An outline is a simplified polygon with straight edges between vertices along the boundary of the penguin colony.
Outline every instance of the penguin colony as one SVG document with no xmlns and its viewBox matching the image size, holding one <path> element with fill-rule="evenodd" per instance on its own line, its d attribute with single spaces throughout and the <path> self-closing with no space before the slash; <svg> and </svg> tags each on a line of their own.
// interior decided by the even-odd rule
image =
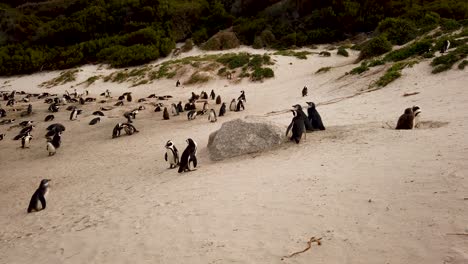
<svg viewBox="0 0 468 264">
<path fill-rule="evenodd" d="M 75 88 L 74 93 L 67 92 L 61 96 L 47 93 L 37 94 L 29 94 L 21 92 L 2 93 L 0 97 L 7 102 L 8 111 L 0 107 L 0 117 L 5 119 L 0 120 L 0 125 L 14 124 L 16 119 L 7 117 L 9 111 L 17 111 L 21 108 L 20 118 L 34 116 L 31 100 L 35 98 L 49 104 L 48 110 L 51 114 L 45 115 L 44 122 L 52 122 L 55 118 L 55 113 L 63 112 L 62 107 L 70 112 L 69 121 L 75 121 L 83 114 L 83 110 L 78 109 L 78 105 L 84 105 L 98 100 L 88 96 L 87 90 L 82 94 L 78 94 Z M 218 117 L 224 117 L 227 112 L 226 102 L 221 102 L 221 97 L 212 90 L 209 95 L 205 91 L 198 95 L 193 92 L 187 103 L 180 102 L 170 104 L 170 111 L 174 118 L 186 110 L 189 121 L 208 113 L 208 122 L 216 122 Z M 291 111 L 293 115 L 291 122 L 287 129 L 286 134 L 293 142 L 300 143 L 308 131 L 325 130 L 321 117 L 313 102 L 307 102 L 307 116 L 304 112 L 302 106 L 298 104 L 293 106 Z M 197 157 L 197 143 L 191 138 L 187 138 L 185 148 L 181 156 L 172 139 L 165 144 L 166 151 L 164 157 L 170 169 L 179 167 L 178 172 L 181 173 L 195 170 L 198 164 Z M 62 143 L 62 135 L 66 130 L 65 126 L 59 123 L 55 123 L 47 126 L 46 141 L 46 149 L 49 156 L 55 155 Z M 141 106 L 136 109 L 124 112 L 123 116 L 127 121 L 115 124 L 112 134 L 112 138 L 120 137 L 122 130 L 128 135 L 132 135 L 140 131 L 132 124 L 140 110 L 145 110 L 145 106 Z M 28 213 L 46 209 L 46 197 L 50 188 L 50 179 L 43 179 L 31 198 L 27 211 Z M 395 129 L 417 129 L 421 111 L 420 107 L 414 106 L 406 109 L 399 119 Z M 21 140 L 21 148 L 26 149 L 30 148 L 35 125 L 33 120 L 25 120 L 15 125 L 11 126 L 10 129 L 17 127 L 22 128 L 13 140 Z M 242 90 L 240 96 L 231 100 L 229 110 L 233 112 L 245 111 L 246 95 Z M 89 125 L 98 125 L 105 116 L 104 112 L 114 109 L 114 107 L 104 106 L 91 114 L 93 118 L 89 121 Z M 155 107 L 154 112 L 163 112 L 163 120 L 170 119 L 168 107 L 163 103 L 152 103 Z M 120 100 L 113 106 L 124 106 L 124 101 L 133 102 L 131 93 L 125 93 L 118 98 Z M 208 100 L 215 101 L 216 105 L 221 105 L 218 115 L 213 108 L 208 109 Z M 161 101 L 169 100 L 172 96 L 157 96 L 153 94 L 147 97 L 147 99 L 154 98 Z M 99 102 L 108 104 L 108 99 L 112 98 L 110 90 L 106 90 L 101 96 L 107 99 Z M 308 96 L 307 86 L 302 89 L 302 97 Z M 203 110 L 197 110 L 196 103 L 203 102 Z M 0 133 L 0 142 L 8 136 L 4 133 Z M 28 102 L 26 109 L 17 106 Z M 146 98 L 141 98 L 137 102 L 147 102 Z M 445 50 L 449 48 L 450 43 L 446 43 Z M 65 108 L 66 104 L 74 104 L 69 106 Z M 23 98 L 17 99 L 22 94 Z"/>
</svg>

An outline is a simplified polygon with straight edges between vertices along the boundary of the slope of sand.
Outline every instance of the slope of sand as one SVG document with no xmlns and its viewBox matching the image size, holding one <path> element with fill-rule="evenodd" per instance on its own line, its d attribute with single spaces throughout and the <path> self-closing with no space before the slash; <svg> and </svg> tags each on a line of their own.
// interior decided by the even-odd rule
<svg viewBox="0 0 468 264">
<path fill-rule="evenodd" d="M 79 121 L 68 121 L 69 112 L 62 109 L 55 118 L 66 126 L 62 146 L 54 157 L 47 157 L 43 135 L 48 124 L 41 121 L 48 113 L 42 100 L 33 102 L 37 125 L 30 150 L 19 149 L 20 142 L 11 140 L 19 129 L 8 130 L 8 125 L 0 126 L 0 133 L 7 132 L 7 138 L 0 142 L 0 263 L 327 263 L 468 263 L 468 238 L 447 233 L 468 233 L 468 110 L 467 70 L 454 70 L 431 76 L 428 60 L 403 71 L 402 77 L 383 89 L 317 107 L 328 130 L 307 134 L 307 140 L 298 145 L 289 143 L 277 150 L 216 162 L 209 161 L 206 146 L 209 134 L 219 128 L 224 121 L 248 115 L 261 115 L 290 108 L 294 104 L 311 100 L 318 103 L 355 94 L 380 76 L 387 66 L 380 66 L 360 76 L 340 77 L 357 65 L 352 64 L 356 54 L 347 59 L 334 54 L 330 59 L 311 55 L 308 60 L 276 56 L 275 78 L 261 83 L 242 82 L 235 86 L 222 79 L 205 85 L 175 88 L 173 80 L 164 80 L 150 85 L 128 88 L 129 84 L 110 84 L 99 81 L 87 89 L 96 97 L 108 87 L 116 98 L 123 91 L 132 90 L 135 99 L 154 93 L 174 95 L 174 102 L 185 100 L 194 92 L 215 90 L 227 103 L 245 89 L 247 97 L 246 111 L 239 113 L 230 112 L 215 123 L 208 123 L 205 116 L 189 123 L 185 114 L 167 121 L 149 105 L 137 117 L 134 124 L 141 132 L 135 135 L 111 139 L 112 127 L 122 119 L 122 112 L 141 104 L 134 103 L 108 112 L 100 125 L 92 127 L 87 124 L 100 104 L 87 104 Z M 194 172 L 179 174 L 164 162 L 164 143 L 171 138 L 182 153 L 188 136 L 198 141 L 200 167 Z M 57 76 L 58 71 L 11 78 L 1 78 L 0 83 L 10 80 L 1 90 L 45 91 L 36 85 Z M 411 131 L 396 131 L 388 128 L 387 123 L 393 125 L 404 109 L 416 104 L 422 108 L 423 128 Z M 52 178 L 52 188 L 45 211 L 26 215 L 28 200 L 42 178 Z M 322 246 L 312 245 L 310 251 L 282 260 L 283 256 L 304 249 L 311 236 L 322 237 Z M 108 70 L 99 70 L 94 66 L 84 66 L 76 83 Z M 270 119 L 287 124 L 291 118 L 291 113 L 270 115 Z M 313 74 L 324 66 L 338 66 L 327 73 Z M 46 91 L 61 93 L 72 84 L 67 84 Z M 302 99 L 300 91 L 305 84 L 309 87 L 309 96 Z M 417 96 L 402 97 L 405 92 L 421 92 Z"/>
</svg>

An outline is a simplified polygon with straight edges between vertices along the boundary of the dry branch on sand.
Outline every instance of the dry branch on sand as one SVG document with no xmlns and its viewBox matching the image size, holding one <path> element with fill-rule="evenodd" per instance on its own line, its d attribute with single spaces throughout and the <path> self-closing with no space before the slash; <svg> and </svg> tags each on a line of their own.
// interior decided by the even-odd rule
<svg viewBox="0 0 468 264">
<path fill-rule="evenodd" d="M 310 249 L 313 242 L 316 242 L 319 247 L 321 244 L 321 239 L 323 238 L 319 238 L 311 237 L 309 241 L 308 242 L 307 241 L 308 245 L 304 250 L 292 253 L 292 254 L 285 256 L 283 256 L 281 260 L 283 260 L 285 258 L 289 258 L 294 257 L 294 256 L 305 252 L 309 250 Z"/>
</svg>

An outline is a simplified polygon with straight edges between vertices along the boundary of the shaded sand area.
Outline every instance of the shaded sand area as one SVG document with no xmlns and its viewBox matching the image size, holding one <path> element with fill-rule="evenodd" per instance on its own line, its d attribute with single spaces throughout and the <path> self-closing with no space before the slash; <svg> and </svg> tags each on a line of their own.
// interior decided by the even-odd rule
<svg viewBox="0 0 468 264">
<path fill-rule="evenodd" d="M 0 142 L 0 263 L 327 263 L 468 263 L 468 236 L 447 235 L 453 233 L 468 233 L 468 103 L 468 70 L 453 70 L 435 75 L 430 74 L 429 60 L 403 70 L 402 78 L 379 90 L 351 97 L 377 79 L 386 66 L 378 66 L 361 76 L 343 75 L 358 65 L 352 64 L 358 54 L 345 58 L 333 53 L 331 57 L 312 55 L 306 60 L 273 55 L 275 78 L 259 83 L 251 83 L 245 80 L 237 84 L 218 79 L 205 84 L 175 88 L 175 80 L 166 80 L 131 88 L 126 84 L 105 83 L 98 81 L 88 88 L 91 96 L 100 99 L 99 94 L 108 89 L 112 90 L 113 101 L 103 105 L 113 105 L 121 93 L 132 90 L 134 102 L 108 111 L 100 124 L 90 127 L 91 113 L 101 106 L 93 102 L 82 107 L 84 114 L 76 121 L 68 121 L 69 112 L 61 109 L 55 121 L 66 125 L 61 147 L 55 156 L 48 157 L 44 138 L 48 105 L 37 99 L 32 101 L 36 124 L 30 149 L 19 149 L 20 142 L 11 140 L 19 129 L 8 130 L 9 125 L 0 126 L 0 133 L 7 133 L 7 138 Z M 208 136 L 226 121 L 250 115 L 264 116 L 268 113 L 288 109 L 294 104 L 316 101 L 327 131 L 307 133 L 307 139 L 298 145 L 288 142 L 278 149 L 217 162 L 210 161 L 207 149 Z M 167 121 L 162 120 L 162 113 L 155 113 L 150 102 L 137 103 L 136 99 L 153 94 L 175 96 L 164 104 L 187 100 L 191 94 L 212 89 L 228 103 L 244 89 L 247 97 L 246 110 L 242 112 L 229 112 L 216 123 L 209 123 L 206 115 L 189 122 L 184 113 Z M 28 76 L 0 79 L 0 83 L 10 80 L 0 91 L 10 90 L 60 93 L 96 74 L 111 71 L 85 65 L 74 83 L 47 89 L 36 87 L 42 82 L 58 76 L 58 72 L 40 73 Z M 188 136 L 198 142 L 199 168 L 194 172 L 179 174 L 164 161 L 165 143 L 171 138 L 182 153 Z M 28 214 L 26 210 L 30 197 L 42 178 L 52 178 L 51 188 L 46 211 Z M 405 108 L 418 104 L 422 110 L 422 128 L 410 131 L 396 131 L 391 129 Z M 134 123 L 141 133 L 110 139 L 114 124 L 125 121 L 121 113 L 145 104 L 146 109 L 140 112 Z M 311 236 L 322 237 L 322 246 L 313 245 L 309 251 L 282 260 L 283 256 L 303 250 Z M 292 113 L 267 115 L 269 119 L 287 125 Z M 334 66 L 328 73 L 315 74 L 318 68 Z M 300 97 L 303 85 L 309 86 L 309 97 Z M 413 96 L 403 97 L 403 93 L 420 92 Z M 218 110 L 219 106 L 210 101 L 209 107 Z M 262 52 L 242 47 L 243 51 Z M 83 86 L 76 86 L 80 94 Z"/>
</svg>

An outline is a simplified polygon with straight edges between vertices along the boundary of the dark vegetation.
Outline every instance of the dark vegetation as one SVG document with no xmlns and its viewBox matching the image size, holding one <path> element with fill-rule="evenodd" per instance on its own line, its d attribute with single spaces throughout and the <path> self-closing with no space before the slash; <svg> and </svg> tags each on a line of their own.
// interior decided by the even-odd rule
<svg viewBox="0 0 468 264">
<path fill-rule="evenodd" d="M 390 44 L 403 44 L 439 25 L 446 31 L 453 31 L 468 23 L 468 2 L 456 0 L 340 0 L 335 1 L 283 0 L 108 0 L 37 0 L 33 2 L 25 0 L 4 0 L 0 5 L 0 75 L 26 74 L 43 70 L 69 69 L 87 63 L 107 63 L 115 67 L 123 67 L 139 65 L 169 55 L 176 43 L 192 39 L 197 46 L 205 43 L 206 48 L 224 49 L 229 45 L 225 40 L 231 37 L 208 40 L 221 30 L 231 28 L 240 43 L 260 48 L 265 47 L 284 49 L 342 40 L 358 33 L 376 30 L 378 37 L 360 47 L 362 60 L 388 52 Z M 272 75 L 270 70 L 257 68 L 250 73 L 253 78 Z M 184 49 L 189 50 L 192 45 L 188 43 Z"/>
</svg>

